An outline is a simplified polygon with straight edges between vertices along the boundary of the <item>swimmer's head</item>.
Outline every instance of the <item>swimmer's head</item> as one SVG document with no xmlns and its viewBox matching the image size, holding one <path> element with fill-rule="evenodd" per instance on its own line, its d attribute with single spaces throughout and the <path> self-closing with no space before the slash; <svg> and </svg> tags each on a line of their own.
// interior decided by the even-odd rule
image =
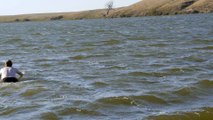
<svg viewBox="0 0 213 120">
<path fill-rule="evenodd" d="M 5 62 L 5 66 L 8 67 L 12 67 L 12 61 L 11 60 L 8 60 Z"/>
</svg>

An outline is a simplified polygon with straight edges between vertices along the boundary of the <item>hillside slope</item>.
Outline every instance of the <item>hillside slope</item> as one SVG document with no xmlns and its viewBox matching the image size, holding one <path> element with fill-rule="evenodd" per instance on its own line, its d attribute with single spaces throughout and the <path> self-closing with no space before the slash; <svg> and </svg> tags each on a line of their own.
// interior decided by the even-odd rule
<svg viewBox="0 0 213 120">
<path fill-rule="evenodd" d="M 110 12 L 107 16 L 106 13 L 106 9 L 91 10 L 87 11 L 75 12 L 60 13 L 42 14 L 19 15 L 13 16 L 1 16 L 0 18 L 0 22 L 10 22 L 29 21 L 34 21 L 55 20 L 59 20 L 63 19 L 66 20 L 87 19 L 109 18 L 128 17 L 139 17 L 143 16 L 164 15 L 172 15 L 181 14 L 202 13 L 208 13 L 213 12 L 213 0 L 142 0 L 142 1 L 126 7 L 117 8 L 110 11 Z"/>
<path fill-rule="evenodd" d="M 110 15 L 112 16 L 110 17 L 125 17 L 138 16 L 157 15 L 171 15 L 178 14 L 197 13 L 208 13 L 213 12 L 213 0 L 144 0 L 142 1 L 141 1 L 128 7 L 122 9 L 118 9 Z"/>
</svg>

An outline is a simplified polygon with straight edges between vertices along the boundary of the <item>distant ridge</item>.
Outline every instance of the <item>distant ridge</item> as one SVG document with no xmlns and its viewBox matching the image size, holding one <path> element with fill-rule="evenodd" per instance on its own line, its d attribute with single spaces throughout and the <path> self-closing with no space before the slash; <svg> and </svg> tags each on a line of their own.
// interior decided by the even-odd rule
<svg viewBox="0 0 213 120">
<path fill-rule="evenodd" d="M 101 9 L 85 11 L 77 12 L 56 13 L 32 14 L 25 15 L 5 16 L 1 16 L 0 18 L 0 22 L 8 22 L 37 21 L 58 20 L 71 20 L 88 19 L 109 18 L 131 17 L 151 16 L 162 15 L 169 15 L 184 14 L 205 13 L 209 13 L 213 12 L 213 0 L 142 0 L 142 1 L 126 7 L 117 8 L 110 11 L 110 12 L 107 16 L 106 13 L 106 9 Z"/>
</svg>

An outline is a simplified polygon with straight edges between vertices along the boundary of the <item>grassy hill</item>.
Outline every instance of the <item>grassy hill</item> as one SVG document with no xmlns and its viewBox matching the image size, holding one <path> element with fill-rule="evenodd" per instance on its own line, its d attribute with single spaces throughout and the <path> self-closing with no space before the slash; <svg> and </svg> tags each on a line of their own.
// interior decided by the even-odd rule
<svg viewBox="0 0 213 120">
<path fill-rule="evenodd" d="M 87 19 L 109 18 L 130 17 L 152 16 L 159 15 L 171 15 L 182 14 L 203 13 L 208 13 L 213 12 L 213 0 L 142 0 L 142 1 L 126 7 L 117 8 L 110 11 L 110 12 L 107 16 L 106 13 L 106 9 L 101 9 L 85 11 L 77 12 L 58 13 L 34 14 L 25 15 L 7 16 L 0 16 L 0 22 L 10 22 L 29 21 L 40 21 L 55 20 L 59 20 L 63 19 L 66 20 Z"/>
<path fill-rule="evenodd" d="M 127 7 L 120 9 L 118 9 L 110 15 L 113 17 L 126 17 L 137 16 L 135 17 L 141 16 L 160 15 L 169 15 L 180 14 L 199 13 L 208 13 L 213 12 L 213 0 L 144 0 L 137 3 Z"/>
</svg>

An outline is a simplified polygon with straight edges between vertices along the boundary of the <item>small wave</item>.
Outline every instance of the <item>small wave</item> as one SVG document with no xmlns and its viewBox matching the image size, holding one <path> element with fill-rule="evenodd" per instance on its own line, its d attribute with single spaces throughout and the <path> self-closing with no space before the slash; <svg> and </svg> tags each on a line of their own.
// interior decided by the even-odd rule
<svg viewBox="0 0 213 120">
<path fill-rule="evenodd" d="M 196 70 L 195 68 L 174 68 L 176 67 L 172 68 L 166 69 L 164 70 L 165 72 L 165 74 L 170 75 L 180 75 L 187 72 L 192 72 Z"/>
<path fill-rule="evenodd" d="M 40 64 L 38 65 L 44 68 L 46 68 L 52 66 L 52 64 L 48 63 L 43 63 L 45 64 Z"/>
<path fill-rule="evenodd" d="M 2 51 L 0 51 L 0 55 L 3 56 L 5 56 L 5 54 L 8 54 Z"/>
<path fill-rule="evenodd" d="M 135 101 L 131 98 L 126 96 L 122 96 L 118 97 L 112 97 L 102 98 L 96 101 L 99 102 L 106 104 L 117 105 L 119 105 L 132 106 L 136 106 L 137 105 Z"/>
<path fill-rule="evenodd" d="M 37 62 L 49 61 L 49 59 L 47 58 L 38 58 L 32 61 Z"/>
<path fill-rule="evenodd" d="M 134 57 L 141 58 L 149 56 L 149 54 L 135 53 L 137 54 L 130 55 Z M 151 55 L 150 54 L 150 56 L 151 56 Z"/>
<path fill-rule="evenodd" d="M 89 47 L 100 46 L 100 43 L 96 42 L 85 42 L 81 44 L 83 45 L 81 46 Z"/>
<path fill-rule="evenodd" d="M 3 90 L 11 89 L 16 90 L 20 88 L 19 84 L 17 83 L 10 83 L 4 82 L 0 82 L 0 91 L 5 91 Z"/>
<path fill-rule="evenodd" d="M 101 30 L 96 30 L 96 32 L 101 33 L 107 32 L 105 31 L 107 30 L 103 30 L 99 29 Z"/>
<path fill-rule="evenodd" d="M 103 98 L 98 100 L 98 102 L 100 102 L 106 104 L 119 105 L 132 106 L 136 106 L 140 104 L 143 104 L 145 102 L 151 104 L 166 104 L 168 103 L 164 100 L 160 98 L 153 95 L 143 95 L 139 96 L 127 96 L 113 97 Z"/>
<path fill-rule="evenodd" d="M 4 38 L 4 40 L 1 40 L 1 45 L 6 45 L 5 47 L 8 48 L 5 50 L 9 50 L 8 47 L 11 49 L 15 49 L 18 45 L 19 47 L 21 43 L 22 44 L 24 40 L 25 39 L 23 39 L 19 37 L 16 37 L 12 38 L 14 37 L 10 37 L 8 38 Z M 15 42 L 17 44 L 14 44 L 14 40 Z M 0 47 L 2 48 L 4 47 L 2 46 Z M 1 50 L 3 51 L 4 49 Z"/>
<path fill-rule="evenodd" d="M 197 83 L 197 84 L 205 87 L 213 87 L 213 80 L 202 80 Z"/>
<path fill-rule="evenodd" d="M 93 80 L 99 77 L 98 75 L 83 75 L 82 78 L 87 79 L 92 79 Z"/>
<path fill-rule="evenodd" d="M 38 59 L 34 59 L 33 62 L 40 62 L 53 61 L 57 61 L 61 59 L 62 58 L 36 58 Z"/>
<path fill-rule="evenodd" d="M 205 108 L 200 109 L 202 110 L 197 111 L 181 112 L 174 113 L 170 114 L 161 115 L 151 116 L 147 117 L 148 120 L 211 120 L 213 117 L 213 108 L 211 107 L 207 107 Z"/>
<path fill-rule="evenodd" d="M 171 53 L 161 52 L 156 53 L 152 52 L 147 52 L 143 53 L 131 53 L 133 54 L 129 56 L 131 56 L 140 58 L 151 57 L 155 56 L 161 58 L 165 58 Z"/>
<path fill-rule="evenodd" d="M 212 43 L 213 40 L 203 40 L 199 39 L 201 40 L 194 40 L 190 41 L 190 44 L 194 43 L 197 44 L 207 44 Z"/>
<path fill-rule="evenodd" d="M 44 36 L 42 35 L 44 34 L 40 33 L 36 32 L 38 33 L 33 33 L 30 35 L 37 36 Z"/>
<path fill-rule="evenodd" d="M 137 101 L 140 100 L 148 102 L 154 104 L 167 104 L 167 102 L 161 98 L 158 97 L 153 95 L 143 95 L 141 96 L 134 96 L 130 97 Z"/>
<path fill-rule="evenodd" d="M 118 66 L 112 66 L 107 69 L 117 69 L 122 70 L 126 68 L 125 66 L 120 66 L 116 65 Z"/>
<path fill-rule="evenodd" d="M 189 96 L 191 94 L 193 94 L 191 93 L 195 90 L 194 89 L 189 87 L 186 87 L 182 88 L 173 92 L 175 94 L 183 96 Z"/>
<path fill-rule="evenodd" d="M 106 55 L 100 54 L 95 54 L 93 55 L 79 55 L 70 57 L 70 59 L 77 60 L 82 60 L 90 58 L 102 57 L 106 57 Z"/>
<path fill-rule="evenodd" d="M 7 40 L 5 40 L 5 44 L 14 43 L 15 40 L 16 42 L 16 44 L 22 41 L 23 41 L 23 39 L 19 37 L 14 37 L 16 38 L 11 38 Z"/>
<path fill-rule="evenodd" d="M 148 46 L 155 47 L 165 47 L 169 45 L 165 44 L 151 44 Z"/>
<path fill-rule="evenodd" d="M 31 106 L 25 106 L 10 108 L 12 107 L 5 108 L 5 109 L 0 111 L 0 116 L 5 116 L 9 115 L 14 114 L 21 111 L 27 111 L 32 110 L 38 107 L 39 107 L 41 106 L 33 105 Z"/>
<path fill-rule="evenodd" d="M 94 116 L 98 115 L 102 115 L 102 114 L 96 111 L 89 110 L 77 108 L 64 108 L 63 110 L 57 111 L 60 113 L 58 114 L 64 116 L 76 114 L 85 115 L 94 115 Z"/>
<path fill-rule="evenodd" d="M 22 93 L 21 92 L 21 96 L 26 97 L 31 97 L 38 94 L 47 90 L 46 88 L 39 88 L 35 89 L 28 89 Z"/>
<path fill-rule="evenodd" d="M 89 56 L 78 55 L 76 56 L 70 57 L 71 59 L 76 60 L 83 60 L 89 58 Z"/>
<path fill-rule="evenodd" d="M 44 44 L 44 49 L 55 49 L 56 47 L 52 45 L 48 44 L 46 44 L 45 46 Z"/>
<path fill-rule="evenodd" d="M 195 62 L 203 62 L 207 61 L 203 59 L 195 56 L 191 56 L 187 57 L 184 57 L 183 60 Z"/>
<path fill-rule="evenodd" d="M 3 115 L 9 115 L 18 111 L 20 109 L 18 108 L 9 108 L 11 109 L 7 109 L 0 113 L 1 117 Z"/>
<path fill-rule="evenodd" d="M 30 43 L 19 43 L 21 44 L 17 45 L 23 49 L 29 49 L 29 47 L 32 51 L 32 49 L 36 50 L 37 49 L 33 47 L 35 46 Z M 26 52 L 26 51 L 25 50 L 25 52 Z M 29 52 L 29 51 L 28 50 L 28 52 Z"/>
<path fill-rule="evenodd" d="M 137 72 L 132 72 L 128 73 L 128 75 L 133 76 L 140 76 L 153 77 L 163 77 L 167 75 L 166 73 L 154 72 L 139 72 L 135 71 Z"/>
<path fill-rule="evenodd" d="M 59 120 L 58 116 L 54 113 L 52 112 L 44 112 L 46 113 L 41 113 L 41 119 L 44 120 Z"/>
<path fill-rule="evenodd" d="M 122 42 L 119 40 L 109 39 L 111 40 L 107 40 L 103 41 L 104 45 L 113 45 L 120 44 Z"/>
<path fill-rule="evenodd" d="M 89 48 L 80 48 L 73 51 L 74 52 L 86 52 L 91 51 L 95 48 L 91 48 L 87 47 Z"/>
<path fill-rule="evenodd" d="M 169 74 L 174 74 L 172 75 L 177 74 L 181 74 L 187 70 L 188 71 L 187 69 L 181 68 L 169 68 L 171 69 L 167 69 L 166 72 Z"/>
<path fill-rule="evenodd" d="M 196 48 L 194 49 L 203 50 L 213 50 L 213 46 L 205 46 L 207 47 Z"/>
<path fill-rule="evenodd" d="M 20 110 L 20 108 L 8 108 L 4 110 L 5 111 L 0 112 L 1 117 L 3 115 L 9 115 L 14 113 Z"/>
<path fill-rule="evenodd" d="M 132 37 L 127 39 L 131 40 L 148 40 L 148 38 L 144 37 Z"/>
<path fill-rule="evenodd" d="M 103 82 L 96 82 L 91 84 L 96 87 L 104 87 L 109 85 Z"/>
<path fill-rule="evenodd" d="M 69 60 L 67 59 L 62 60 L 58 61 L 59 66 L 60 65 L 64 65 L 69 64 Z"/>
</svg>

